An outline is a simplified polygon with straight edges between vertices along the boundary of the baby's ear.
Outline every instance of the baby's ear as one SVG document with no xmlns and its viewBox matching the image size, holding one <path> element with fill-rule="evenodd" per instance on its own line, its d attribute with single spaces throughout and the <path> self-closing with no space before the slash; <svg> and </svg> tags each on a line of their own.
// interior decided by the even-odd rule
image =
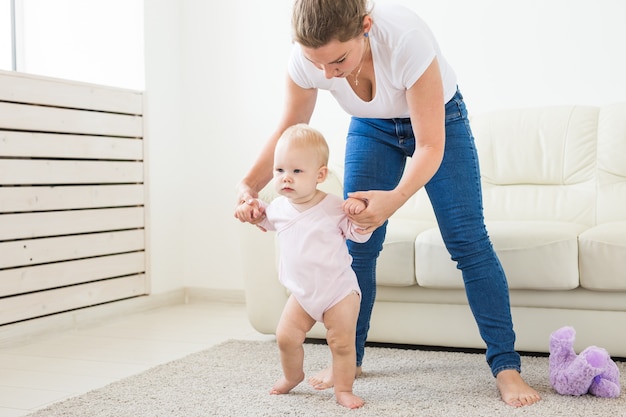
<svg viewBox="0 0 626 417">
<path fill-rule="evenodd" d="M 319 168 L 318 173 L 317 182 L 320 183 L 324 182 L 326 180 L 328 173 L 328 168 L 327 166 L 323 166 Z"/>
</svg>

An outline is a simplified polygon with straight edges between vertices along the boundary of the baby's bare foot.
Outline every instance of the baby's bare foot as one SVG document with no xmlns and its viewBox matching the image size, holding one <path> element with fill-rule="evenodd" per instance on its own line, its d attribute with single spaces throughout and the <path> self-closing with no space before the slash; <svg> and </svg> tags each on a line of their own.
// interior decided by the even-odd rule
<svg viewBox="0 0 626 417">
<path fill-rule="evenodd" d="M 323 390 L 334 387 L 334 381 L 332 371 L 332 367 L 329 367 L 322 370 L 315 375 L 309 378 L 308 381 L 311 386 L 317 390 Z M 362 368 L 357 366 L 355 374 L 355 379 L 362 375 Z"/>
<path fill-rule="evenodd" d="M 324 390 L 333 387 L 334 383 L 333 381 L 332 368 L 329 367 L 322 370 L 313 376 L 308 379 L 310 385 L 317 390 Z"/>
<path fill-rule="evenodd" d="M 305 378 L 303 373 L 301 378 L 289 381 L 286 377 L 282 377 L 277 381 L 275 383 L 270 391 L 270 394 L 273 395 L 287 394 Z"/>
<path fill-rule="evenodd" d="M 504 370 L 497 374 L 496 379 L 497 387 L 500 392 L 502 400 L 507 404 L 514 407 L 520 407 L 533 404 L 537 402 L 541 399 L 540 395 L 524 381 L 519 373 L 515 370 Z"/>
<path fill-rule="evenodd" d="M 364 400 L 361 398 L 355 395 L 351 392 L 335 392 L 337 403 L 347 408 L 354 409 L 362 407 L 364 404 Z"/>
</svg>

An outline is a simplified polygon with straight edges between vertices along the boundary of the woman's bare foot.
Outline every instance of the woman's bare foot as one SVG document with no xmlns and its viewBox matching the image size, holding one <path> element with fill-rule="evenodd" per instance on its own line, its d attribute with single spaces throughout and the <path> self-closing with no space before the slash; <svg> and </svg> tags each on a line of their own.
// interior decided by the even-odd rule
<svg viewBox="0 0 626 417">
<path fill-rule="evenodd" d="M 277 380 L 270 391 L 270 394 L 273 395 L 287 394 L 304 379 L 304 374 L 302 374 L 301 378 L 291 381 L 284 376 Z"/>
<path fill-rule="evenodd" d="M 541 399 L 539 393 L 529 386 L 522 378 L 518 371 L 511 369 L 505 370 L 497 374 L 496 379 L 497 388 L 500 392 L 502 400 L 507 404 L 514 407 L 520 407 L 533 404 L 537 402 Z"/>
<path fill-rule="evenodd" d="M 364 400 L 361 398 L 355 395 L 351 392 L 335 392 L 337 403 L 347 408 L 354 409 L 362 407 L 364 404 Z"/>
<path fill-rule="evenodd" d="M 317 390 L 323 390 L 334 387 L 334 383 L 332 371 L 332 367 L 329 367 L 322 370 L 315 375 L 309 378 L 308 381 L 311 386 Z M 362 367 L 356 367 L 355 378 L 357 378 L 362 375 Z"/>
</svg>

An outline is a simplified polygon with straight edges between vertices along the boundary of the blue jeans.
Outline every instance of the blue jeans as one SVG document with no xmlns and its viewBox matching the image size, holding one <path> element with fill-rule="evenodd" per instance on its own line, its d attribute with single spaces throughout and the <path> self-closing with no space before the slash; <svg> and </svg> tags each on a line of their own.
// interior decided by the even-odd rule
<svg viewBox="0 0 626 417">
<path fill-rule="evenodd" d="M 514 351 L 515 335 L 512 322 L 507 281 L 499 260 L 493 249 L 484 222 L 478 157 L 461 93 L 457 91 L 456 95 L 445 105 L 446 114 L 445 118 L 446 138 L 444 158 L 440 168 L 425 187 L 434 210 L 446 248 L 462 273 L 469 304 L 478 326 L 480 334 L 487 346 L 486 358 L 494 376 L 502 370 L 513 369 L 520 371 L 520 356 Z M 348 132 L 346 145 L 344 186 L 345 192 L 369 190 L 391 190 L 395 188 L 403 174 L 406 158 L 411 156 L 415 149 L 415 140 L 410 119 L 370 119 L 353 117 Z M 358 367 L 362 364 L 369 324 L 376 293 L 376 260 L 381 250 L 386 231 L 386 223 L 375 231 L 367 243 L 347 242 L 353 259 L 353 265 L 362 291 L 361 310 L 358 318 L 356 344 Z"/>
</svg>

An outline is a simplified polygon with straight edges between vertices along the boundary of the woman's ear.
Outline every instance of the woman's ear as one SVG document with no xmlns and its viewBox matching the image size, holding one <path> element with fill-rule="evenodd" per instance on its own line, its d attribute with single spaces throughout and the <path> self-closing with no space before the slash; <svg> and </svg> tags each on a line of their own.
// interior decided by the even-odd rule
<svg viewBox="0 0 626 417">
<path fill-rule="evenodd" d="M 363 30 L 364 34 L 366 34 L 370 32 L 372 25 L 373 20 L 372 19 L 370 15 L 366 15 L 363 19 Z"/>
<path fill-rule="evenodd" d="M 328 168 L 327 166 L 323 166 L 319 168 L 318 173 L 317 182 L 318 184 L 323 182 L 326 180 L 328 173 Z"/>
</svg>

